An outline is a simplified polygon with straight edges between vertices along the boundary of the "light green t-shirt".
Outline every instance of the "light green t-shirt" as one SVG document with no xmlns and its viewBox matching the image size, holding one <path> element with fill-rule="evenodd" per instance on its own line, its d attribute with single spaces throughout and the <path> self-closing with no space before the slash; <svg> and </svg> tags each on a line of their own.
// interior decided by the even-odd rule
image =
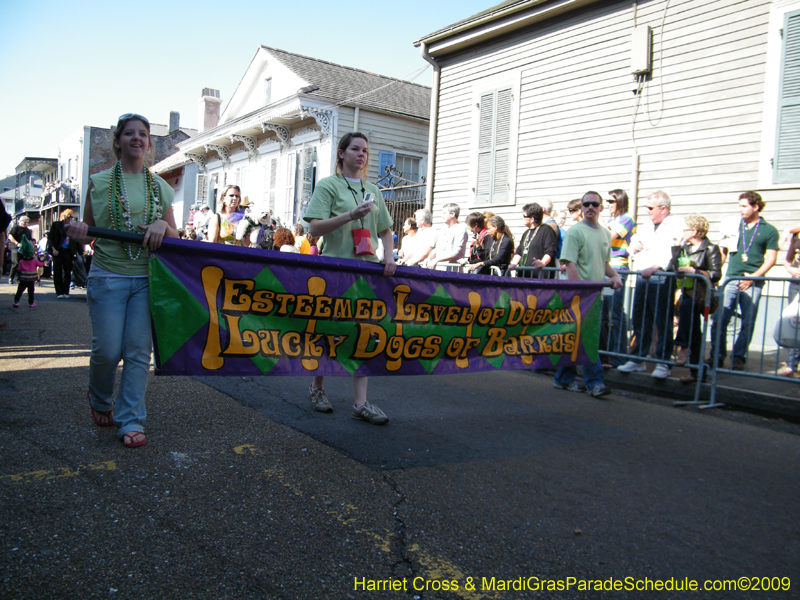
<svg viewBox="0 0 800 600">
<path fill-rule="evenodd" d="M 324 255 L 341 258 L 366 260 L 372 262 L 379 262 L 376 255 L 355 255 L 352 233 L 353 229 L 363 228 L 369 230 L 373 248 L 377 252 L 378 244 L 378 233 L 392 227 L 393 221 L 388 211 L 380 191 L 373 183 L 363 182 L 364 192 L 360 181 L 348 182 L 342 175 L 334 175 L 321 180 L 317 185 L 304 216 L 305 221 L 316 219 L 326 219 L 349 213 L 361 203 L 365 194 L 372 192 L 375 196 L 373 210 L 362 220 L 351 221 L 324 236 L 325 241 Z M 387 248 L 385 252 L 391 253 L 393 248 Z"/>
<path fill-rule="evenodd" d="M 93 264 L 113 273 L 129 276 L 148 275 L 148 249 L 144 248 L 136 260 L 131 260 L 122 243 L 112 240 L 97 238 L 94 247 Z M 90 176 L 92 185 L 91 196 L 91 206 L 96 228 L 115 229 L 111 216 L 109 202 L 109 190 L 111 175 L 111 169 Z M 145 176 L 143 172 L 135 175 L 124 174 L 125 187 L 130 204 L 132 225 L 139 231 L 137 225 L 145 225 Z M 159 192 L 159 202 L 162 216 L 174 201 L 174 190 L 160 176 L 154 176 Z M 131 253 L 135 256 L 139 246 L 130 246 Z M 122 231 L 128 231 L 124 218 L 122 224 Z M 116 208 L 123 212 L 118 203 Z"/>
<path fill-rule="evenodd" d="M 610 261 L 611 236 L 609 231 L 603 227 L 593 227 L 582 221 L 570 228 L 565 235 L 560 260 L 575 263 L 581 280 L 590 281 L 604 281 L 605 273 L 605 264 Z"/>
</svg>

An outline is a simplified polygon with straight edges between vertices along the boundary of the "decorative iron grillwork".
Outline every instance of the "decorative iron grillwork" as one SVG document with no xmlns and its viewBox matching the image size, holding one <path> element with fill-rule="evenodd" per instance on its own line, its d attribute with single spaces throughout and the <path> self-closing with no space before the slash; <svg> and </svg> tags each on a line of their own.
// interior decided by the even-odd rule
<svg viewBox="0 0 800 600">
<path fill-rule="evenodd" d="M 395 165 L 385 167 L 386 174 L 379 179 L 376 183 L 382 194 L 394 223 L 394 231 L 398 238 L 398 248 L 403 236 L 402 225 L 405 220 L 413 216 L 415 211 L 425 207 L 425 177 L 421 178 L 422 182 L 416 182 L 403 178 L 403 173 L 396 170 Z"/>
</svg>

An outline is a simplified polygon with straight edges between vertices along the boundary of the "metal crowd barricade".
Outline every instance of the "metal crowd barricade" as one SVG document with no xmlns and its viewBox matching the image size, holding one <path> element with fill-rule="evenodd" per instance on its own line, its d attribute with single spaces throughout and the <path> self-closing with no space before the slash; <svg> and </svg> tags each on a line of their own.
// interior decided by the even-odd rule
<svg viewBox="0 0 800 600">
<path fill-rule="evenodd" d="M 727 277 L 720 288 L 721 298 L 713 319 L 721 324 L 716 327 L 716 336 L 713 342 L 713 351 L 711 357 L 711 396 L 709 404 L 701 408 L 712 408 L 724 406 L 724 403 L 716 402 L 718 373 L 731 374 L 735 376 L 787 382 L 800 383 L 800 379 L 777 376 L 781 346 L 777 344 L 775 374 L 764 372 L 766 344 L 770 321 L 769 316 L 769 297 L 776 297 L 769 294 L 771 284 L 781 283 L 779 320 L 788 304 L 786 284 L 800 284 L 800 280 L 793 278 L 755 277 Z M 759 291 L 759 304 L 752 317 L 750 337 L 747 346 L 747 354 L 744 371 L 734 369 L 734 346 L 730 347 L 731 369 L 726 369 L 718 365 L 722 335 L 728 335 L 729 323 L 727 327 L 721 327 L 725 309 L 725 292 L 729 284 L 743 281 L 764 282 L 766 290 Z M 763 305 L 762 320 L 764 324 L 761 342 L 761 353 L 758 372 L 748 370 L 755 325 Z M 730 319 L 733 323 L 733 344 L 741 331 L 742 316 L 739 312 L 740 294 L 745 294 L 749 292 L 737 289 Z M 794 336 L 794 348 L 800 347 L 800 340 L 797 327 Z M 749 289 L 750 303 L 754 303 L 752 298 L 758 285 L 751 285 Z"/>
<path fill-rule="evenodd" d="M 460 273 L 468 273 L 465 267 L 469 265 L 462 265 L 456 262 L 440 262 L 436 264 L 435 270 L 442 271 L 446 271 Z"/>
<path fill-rule="evenodd" d="M 676 295 L 680 290 L 674 282 L 678 280 L 694 280 L 696 290 L 699 280 L 705 282 L 707 291 L 702 306 L 697 306 L 696 294 L 692 294 L 690 315 L 691 321 L 688 328 L 687 347 L 690 350 L 695 331 L 695 320 L 693 316 L 699 309 L 701 332 L 697 363 L 691 363 L 689 359 L 683 366 L 697 372 L 693 401 L 675 401 L 673 405 L 701 404 L 700 395 L 702 382 L 707 368 L 704 359 L 706 352 L 711 301 L 714 296 L 714 287 L 706 275 L 658 271 L 650 277 L 661 277 L 672 280 L 671 289 L 665 302 L 674 307 Z M 624 287 L 623 316 L 622 322 L 627 324 L 619 336 L 619 345 L 615 351 L 609 347 L 613 336 L 610 333 L 611 326 L 609 322 L 609 332 L 606 348 L 600 348 L 600 355 L 605 358 L 615 358 L 666 365 L 670 367 L 678 366 L 671 352 L 668 358 L 649 357 L 650 348 L 643 349 L 640 356 L 629 355 L 631 333 L 634 329 L 633 303 L 635 284 L 642 272 L 620 270 L 620 275 L 626 276 L 626 283 Z M 674 325 L 670 310 L 665 310 L 662 315 L 654 315 L 652 327 L 654 344 L 657 331 L 666 332 L 668 336 L 673 336 Z M 517 267 L 513 270 L 520 274 L 525 272 L 546 273 L 555 273 L 557 279 L 563 270 L 559 267 Z M 463 266 L 456 263 L 437 263 L 437 270 L 459 269 L 459 272 L 466 272 Z M 654 291 L 651 285 L 644 288 L 643 305 L 647 306 L 650 295 Z M 514 272 L 507 270 L 503 274 L 498 267 L 492 267 L 492 275 L 510 275 Z M 643 311 L 640 330 L 644 330 L 646 315 Z"/>
<path fill-rule="evenodd" d="M 702 306 L 698 308 L 696 293 L 691 296 L 690 322 L 687 338 L 687 347 L 690 357 L 692 339 L 695 333 L 695 320 L 693 315 L 701 307 L 701 328 L 699 358 L 697 363 L 691 363 L 689 357 L 686 363 L 679 366 L 674 358 L 674 352 L 670 352 L 669 357 L 656 358 L 648 356 L 652 346 L 658 346 L 657 335 L 665 333 L 674 339 L 674 315 L 672 310 L 666 310 L 663 315 L 654 314 L 649 335 L 651 342 L 647 348 L 640 348 L 640 354 L 635 356 L 628 352 L 631 346 L 632 334 L 636 329 L 634 321 L 636 283 L 643 272 L 620 270 L 619 274 L 626 277 L 622 314 L 623 331 L 619 332 L 619 343 L 615 350 L 611 348 L 612 338 L 612 323 L 608 322 L 608 333 L 606 347 L 599 350 L 602 357 L 666 365 L 670 368 L 680 366 L 697 372 L 694 397 L 693 401 L 675 401 L 672 405 L 700 404 L 701 385 L 705 370 L 705 355 L 711 302 L 714 294 L 714 288 L 709 278 L 701 274 L 695 274 L 658 271 L 649 278 L 663 277 L 667 279 L 663 283 L 671 286 L 666 301 L 668 306 L 675 306 L 676 293 L 682 290 L 675 284 L 679 280 L 683 281 L 694 280 L 694 290 L 700 281 L 705 282 L 707 291 Z M 647 307 L 650 295 L 653 290 L 652 285 L 644 288 L 643 306 Z M 646 322 L 647 310 L 643 310 L 639 330 L 644 333 Z"/>
<path fill-rule="evenodd" d="M 535 272 L 549 273 L 551 272 L 556 273 L 556 276 L 551 278 L 559 279 L 558 273 L 559 275 L 562 271 L 560 267 L 541 267 L 543 268 L 531 267 L 518 266 L 513 270 L 507 269 L 505 272 L 506 275 L 515 276 L 511 273 L 518 272 L 516 273 Z"/>
<path fill-rule="evenodd" d="M 716 289 L 706 275 L 658 271 L 650 277 L 663 277 L 673 280 L 695 280 L 695 290 L 700 279 L 706 283 L 706 291 L 702 306 L 698 307 L 696 294 L 692 295 L 690 316 L 700 309 L 701 331 L 698 362 L 692 364 L 691 359 L 679 366 L 672 355 L 667 358 L 649 357 L 651 347 L 639 351 L 644 356 L 634 356 L 629 353 L 634 325 L 634 300 L 636 283 L 643 272 L 619 270 L 620 275 L 626 275 L 622 313 L 624 326 L 619 336 L 619 344 L 615 350 L 610 348 L 612 337 L 610 323 L 606 348 L 600 348 L 600 355 L 604 357 L 666 365 L 670 367 L 682 366 L 696 373 L 694 399 L 690 401 L 674 401 L 673 405 L 697 405 L 702 409 L 724 406 L 724 403 L 717 402 L 718 373 L 786 382 L 800 383 L 800 378 L 788 378 L 777 376 L 777 360 L 774 374 L 764 373 L 765 341 L 770 334 L 769 307 L 769 297 L 775 298 L 766 291 L 763 295 L 767 300 L 761 316 L 765 325 L 762 335 L 762 350 L 758 372 L 747 370 L 750 360 L 750 343 L 748 343 L 748 359 L 745 371 L 710 366 L 704 359 L 708 344 L 712 300 L 716 295 L 721 297 L 714 319 L 722 319 L 725 308 L 725 289 L 731 282 L 740 281 L 763 282 L 767 285 L 779 283 L 785 288 L 786 284 L 800 285 L 800 280 L 793 278 L 745 277 L 726 278 L 721 286 Z M 654 315 L 652 326 L 652 345 L 656 345 L 656 332 L 661 331 L 674 338 L 674 325 L 670 316 L 671 310 L 666 310 L 663 315 Z M 721 336 L 729 333 L 719 326 L 715 340 L 711 340 L 712 353 L 709 361 L 713 366 L 718 364 Z M 561 272 L 560 267 L 516 267 L 516 272 Z M 455 263 L 439 263 L 436 270 L 451 270 L 464 273 L 467 265 Z M 711 394 L 707 403 L 699 399 L 705 375 L 709 375 Z M 741 316 L 735 309 L 732 314 L 734 341 L 740 326 Z M 677 293 L 681 290 L 672 282 L 667 302 L 674 306 Z M 686 343 L 690 353 L 696 319 L 691 319 Z M 788 304 L 786 293 L 782 290 L 780 294 L 780 314 Z M 800 326 L 794 330 L 795 348 L 800 348 Z M 652 287 L 648 285 L 644 291 L 643 304 L 647 306 Z M 492 267 L 492 275 L 511 275 L 513 271 L 502 272 L 498 267 Z M 645 314 L 643 314 L 640 330 L 644 329 Z M 777 346 L 776 357 L 780 355 L 781 347 Z M 757 315 L 752 318 L 754 328 Z M 755 286 L 750 286 L 751 296 Z"/>
<path fill-rule="evenodd" d="M 462 265 L 462 264 L 454 262 L 438 262 L 434 270 L 462 273 L 471 273 L 467 268 L 469 264 Z M 498 276 L 502 276 L 506 273 L 497 266 L 490 267 L 491 275 Z"/>
</svg>

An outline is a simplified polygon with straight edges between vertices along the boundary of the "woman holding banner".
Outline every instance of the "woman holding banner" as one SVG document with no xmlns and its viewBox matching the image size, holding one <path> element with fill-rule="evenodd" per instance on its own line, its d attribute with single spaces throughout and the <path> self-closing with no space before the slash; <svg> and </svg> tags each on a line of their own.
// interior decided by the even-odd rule
<svg viewBox="0 0 800 600">
<path fill-rule="evenodd" d="M 87 300 L 93 331 L 88 393 L 91 414 L 95 424 L 101 427 L 115 425 L 126 447 L 144 446 L 145 398 L 152 346 L 149 305 L 148 250 L 157 250 L 165 236 L 179 238 L 172 210 L 173 190 L 163 179 L 151 173 L 145 165 L 147 152 L 153 150 L 148 119 L 136 114 L 126 114 L 120 117 L 113 136 L 113 149 L 118 160 L 112 168 L 91 176 L 86 195 L 83 222 L 69 224 L 66 235 L 82 243 L 86 241 L 89 226 L 145 235 L 140 246 L 98 237 L 94 245 L 93 265 L 88 277 Z M 120 359 L 123 363 L 121 381 L 114 401 L 114 379 Z"/>
<path fill-rule="evenodd" d="M 380 262 L 375 254 L 379 236 L 384 246 L 384 276 L 392 276 L 397 268 L 393 258 L 392 220 L 377 186 L 366 181 L 369 159 L 368 140 L 362 133 L 347 133 L 338 144 L 335 175 L 322 179 L 316 187 L 304 217 L 310 224 L 311 236 L 325 236 L 325 256 L 362 260 L 375 263 Z M 386 424 L 389 419 L 379 408 L 367 401 L 367 377 L 355 376 L 354 380 L 355 400 L 351 415 L 353 419 L 362 420 L 378 425 Z M 316 375 L 309 389 L 309 398 L 314 409 L 319 412 L 329 412 L 333 410 L 323 387 L 324 378 Z"/>
</svg>

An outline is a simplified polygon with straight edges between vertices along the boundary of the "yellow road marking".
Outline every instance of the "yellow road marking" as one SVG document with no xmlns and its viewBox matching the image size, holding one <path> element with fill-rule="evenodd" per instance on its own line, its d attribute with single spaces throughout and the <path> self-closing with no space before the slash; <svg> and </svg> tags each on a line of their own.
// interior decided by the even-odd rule
<svg viewBox="0 0 800 600">
<path fill-rule="evenodd" d="M 88 465 L 80 465 L 74 469 L 70 467 L 59 467 L 54 470 L 41 470 L 24 473 L 4 475 L 0 476 L 0 480 L 7 479 L 16 484 L 47 481 L 61 478 L 72 477 L 76 477 L 81 474 L 81 470 L 110 471 L 118 469 L 115 461 L 114 460 Z"/>
<path fill-rule="evenodd" d="M 467 575 L 459 568 L 444 557 L 429 553 L 417 544 L 413 544 L 408 550 L 415 555 L 419 563 L 423 568 L 423 572 L 419 575 L 428 580 L 459 580 L 459 590 L 453 590 L 452 593 L 466 600 L 479 600 L 489 598 L 499 598 L 496 594 L 483 592 L 478 589 L 471 591 L 464 588 L 464 583 L 467 579 Z M 380 533 L 358 527 L 358 507 L 350 504 L 345 504 L 338 508 L 324 510 L 342 524 L 353 528 L 356 533 L 369 537 L 382 552 L 391 553 L 392 543 L 396 535 L 392 532 L 385 529 Z M 296 496 L 301 497 L 307 496 L 301 487 L 294 483 L 287 481 L 287 476 L 282 470 L 272 468 L 263 470 L 267 476 L 280 482 Z M 254 455 L 259 453 L 252 445 L 244 445 L 233 449 L 238 454 L 245 454 L 245 447 Z M 317 499 L 314 495 L 310 499 Z M 478 580 L 474 577 L 473 582 Z"/>
<path fill-rule="evenodd" d="M 488 598 L 498 598 L 496 594 L 483 592 L 478 589 L 471 591 L 464 588 L 467 575 L 457 566 L 442 556 L 430 553 L 417 544 L 412 544 L 407 550 L 416 557 L 423 570 L 418 576 L 428 580 L 457 580 L 460 584 L 459 589 L 451 592 L 466 600 L 480 600 Z M 396 537 L 395 533 L 384 528 L 381 532 L 359 528 L 359 508 L 349 503 L 335 507 L 326 508 L 325 512 L 343 525 L 352 528 L 355 533 L 366 536 L 382 551 L 388 554 L 392 552 L 392 544 Z M 86 470 L 103 471 L 111 471 L 118 470 L 116 462 L 112 460 L 75 467 L 59 467 L 54 470 L 41 470 L 0 476 L 0 480 L 7 479 L 14 484 L 49 481 L 61 478 L 76 477 Z M 279 482 L 297 497 L 304 497 L 308 496 L 301 487 L 290 480 L 281 469 L 264 469 L 265 475 Z M 242 444 L 232 449 L 235 454 L 243 456 L 258 456 L 262 454 L 254 444 Z M 313 495 L 308 497 L 314 500 L 319 499 Z"/>
</svg>

